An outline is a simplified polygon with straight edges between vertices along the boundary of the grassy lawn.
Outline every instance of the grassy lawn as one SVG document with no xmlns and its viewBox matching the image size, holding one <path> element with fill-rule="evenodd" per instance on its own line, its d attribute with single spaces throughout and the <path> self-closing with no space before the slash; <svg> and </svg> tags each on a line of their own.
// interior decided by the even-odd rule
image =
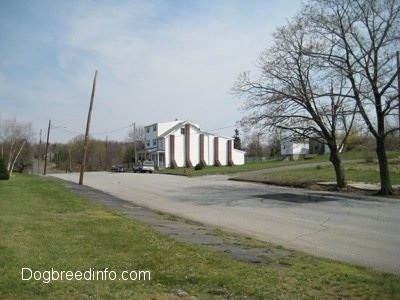
<svg viewBox="0 0 400 300">
<path fill-rule="evenodd" d="M 302 182 L 335 181 L 334 169 L 330 163 L 328 155 L 320 155 L 311 159 L 290 161 L 270 160 L 248 163 L 242 166 L 207 167 L 202 170 L 195 171 L 194 168 L 188 169 L 182 168 L 161 170 L 161 173 L 179 175 L 198 176 L 220 174 L 234 174 L 242 172 L 261 170 L 287 166 L 314 164 L 322 163 L 316 167 L 313 167 L 296 170 L 284 171 L 279 171 L 272 173 L 265 172 L 263 180 L 283 185 L 292 184 L 301 185 Z M 371 183 L 379 183 L 379 168 L 375 157 L 373 153 L 369 153 L 354 151 L 343 153 L 342 157 L 345 170 L 345 174 L 348 181 Z M 389 164 L 391 175 L 392 184 L 400 184 L 400 152 L 388 152 Z M 367 162 L 366 159 L 371 157 L 375 158 L 373 162 Z M 359 162 L 350 162 L 353 160 L 362 160 Z"/>
<path fill-rule="evenodd" d="M 207 248 L 183 244 L 155 232 L 149 227 L 78 197 L 59 184 L 42 177 L 30 175 L 18 175 L 7 181 L 0 181 L 0 299 L 88 299 L 190 299 L 190 295 L 202 299 L 280 299 L 393 299 L 400 295 L 400 276 L 390 275 L 314 257 L 296 252 L 271 264 L 267 262 L 256 264 L 234 261 L 223 254 Z M 45 271 L 53 269 L 59 271 L 83 272 L 92 270 L 104 272 L 107 267 L 110 274 L 107 280 L 75 280 L 62 279 L 44 283 L 48 277 Z M 141 271 L 150 270 L 150 278 L 141 281 L 119 280 L 123 271 Z M 36 271 L 36 277 L 42 280 L 22 280 L 22 267 Z M 115 272 L 118 280 L 111 280 L 111 272 Z"/>
<path fill-rule="evenodd" d="M 227 174 L 234 174 L 242 172 L 254 171 L 284 166 L 294 165 L 308 163 L 327 162 L 329 158 L 325 155 L 321 155 L 309 160 L 285 161 L 272 159 L 263 161 L 254 162 L 250 162 L 243 165 L 231 166 L 222 166 L 220 167 L 208 166 L 202 170 L 194 170 L 194 167 L 187 170 L 189 176 L 202 176 L 206 175 Z M 180 175 L 185 175 L 185 168 L 179 168 L 173 169 L 165 169 L 158 172 L 165 174 Z"/>
<path fill-rule="evenodd" d="M 262 175 L 264 181 L 278 184 L 291 185 L 301 184 L 303 182 L 335 181 L 336 180 L 333 167 L 332 165 L 317 165 L 316 167 L 306 168 L 297 170 L 283 171 L 271 173 L 266 172 Z M 372 163 L 358 162 L 354 163 L 344 162 L 345 174 L 347 181 L 370 183 L 379 183 L 379 167 L 376 162 Z M 392 185 L 396 185 L 400 184 L 400 160 L 391 160 L 389 167 Z"/>
</svg>

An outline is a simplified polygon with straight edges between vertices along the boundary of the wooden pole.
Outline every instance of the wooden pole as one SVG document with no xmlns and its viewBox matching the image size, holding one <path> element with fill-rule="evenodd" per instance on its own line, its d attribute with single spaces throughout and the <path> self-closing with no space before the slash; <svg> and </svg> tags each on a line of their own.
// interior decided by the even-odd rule
<svg viewBox="0 0 400 300">
<path fill-rule="evenodd" d="M 136 124 L 135 122 L 133 123 L 134 129 L 133 127 L 134 133 L 134 161 L 135 159 L 134 164 L 137 165 L 137 149 L 136 145 L 137 141 Z"/>
<path fill-rule="evenodd" d="M 41 142 L 42 133 L 42 129 L 40 129 L 40 137 L 38 150 L 37 169 L 37 173 L 40 174 L 40 162 L 42 157 L 41 150 L 41 146 L 42 140 Z"/>
<path fill-rule="evenodd" d="M 47 138 L 45 154 L 45 159 L 44 170 L 43 175 L 46 175 L 47 165 L 48 154 L 49 142 L 49 137 L 51 125 L 51 120 L 49 120 L 49 122 L 47 134 Z"/>
<path fill-rule="evenodd" d="M 82 159 L 81 164 L 79 181 L 79 185 L 83 185 L 83 179 L 84 173 L 86 166 L 86 161 L 88 145 L 91 115 L 93 104 L 95 91 L 97 74 L 97 70 L 96 69 L 95 73 L 92 90 L 90 103 L 88 115 L 87 120 L 87 124 L 86 129 L 84 142 Z"/>
<path fill-rule="evenodd" d="M 399 51 L 396 52 L 397 56 L 397 68 L 398 88 L 398 102 L 399 108 L 398 106 L 399 118 L 399 138 L 400 136 L 400 56 Z"/>
</svg>

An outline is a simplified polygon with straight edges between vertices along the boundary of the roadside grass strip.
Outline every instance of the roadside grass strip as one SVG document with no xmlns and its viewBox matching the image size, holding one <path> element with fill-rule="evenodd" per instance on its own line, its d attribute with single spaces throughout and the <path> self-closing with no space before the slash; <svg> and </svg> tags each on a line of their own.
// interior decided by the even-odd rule
<svg viewBox="0 0 400 300">
<path fill-rule="evenodd" d="M 269 262 L 251 263 L 235 260 L 223 253 L 205 246 L 198 246 L 176 241 L 153 230 L 149 226 L 79 197 L 57 182 L 39 176 L 18 174 L 8 181 L 0 181 L 0 299 L 162 299 L 394 299 L 400 296 L 400 277 L 315 257 L 291 250 L 291 255 L 281 257 L 274 263 Z M 257 243 L 244 239 L 248 247 L 258 247 Z"/>
</svg>

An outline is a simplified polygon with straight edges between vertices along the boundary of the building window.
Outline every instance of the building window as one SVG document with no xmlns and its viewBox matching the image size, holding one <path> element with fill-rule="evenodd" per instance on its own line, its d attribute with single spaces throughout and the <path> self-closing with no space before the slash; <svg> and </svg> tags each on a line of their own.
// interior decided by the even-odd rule
<svg viewBox="0 0 400 300">
<path fill-rule="evenodd" d="M 148 146 L 150 146 L 150 141 L 148 139 L 146 142 L 146 146 L 150 147 Z"/>
<path fill-rule="evenodd" d="M 149 133 L 150 131 L 150 127 L 146 127 L 146 133 Z"/>
<path fill-rule="evenodd" d="M 185 128 L 183 128 L 185 127 L 181 128 L 181 134 L 185 134 Z"/>
<path fill-rule="evenodd" d="M 157 144 L 157 143 L 156 139 L 153 139 L 153 146 L 156 146 Z"/>
<path fill-rule="evenodd" d="M 153 131 L 157 131 L 157 124 L 154 124 L 153 127 Z"/>
</svg>

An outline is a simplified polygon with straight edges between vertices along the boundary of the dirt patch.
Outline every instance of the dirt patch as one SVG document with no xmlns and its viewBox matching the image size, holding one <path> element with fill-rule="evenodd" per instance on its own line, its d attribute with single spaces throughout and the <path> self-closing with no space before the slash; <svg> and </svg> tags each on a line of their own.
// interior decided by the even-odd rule
<svg viewBox="0 0 400 300">
<path fill-rule="evenodd" d="M 267 264 L 274 267 L 280 267 L 279 259 L 290 255 L 292 251 L 277 247 L 265 242 L 258 241 L 238 235 L 229 233 L 215 228 L 152 210 L 121 199 L 114 196 L 87 186 L 82 186 L 75 183 L 54 178 L 50 180 L 57 181 L 77 195 L 93 202 L 101 204 L 128 217 L 150 225 L 155 231 L 181 242 L 207 247 L 211 248 L 224 253 L 234 259 L 251 263 L 260 263 Z"/>
</svg>

